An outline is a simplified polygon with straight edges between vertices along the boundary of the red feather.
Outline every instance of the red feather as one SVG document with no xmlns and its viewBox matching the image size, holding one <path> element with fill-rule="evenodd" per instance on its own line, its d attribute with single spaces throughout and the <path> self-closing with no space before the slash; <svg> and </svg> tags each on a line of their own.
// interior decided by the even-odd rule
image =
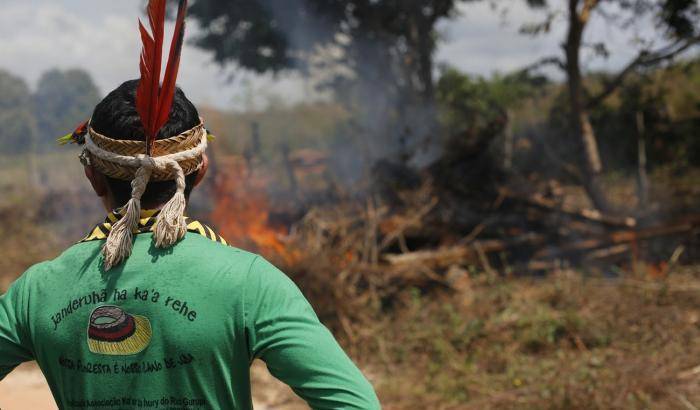
<svg viewBox="0 0 700 410">
<path fill-rule="evenodd" d="M 157 113 L 158 113 L 157 120 L 160 123 L 165 124 L 168 120 L 174 97 L 176 86 L 176 82 L 179 70 L 181 53 L 184 41 L 185 23 L 185 19 L 187 7 L 187 0 L 180 0 L 177 14 L 176 23 L 165 73 Z"/>
<path fill-rule="evenodd" d="M 169 117 L 174 95 L 184 35 L 187 0 L 180 0 L 179 9 L 164 80 L 162 88 L 160 82 L 166 10 L 166 0 L 149 0 L 148 13 L 152 36 L 139 20 L 139 25 L 143 46 L 140 63 L 141 78 L 137 89 L 136 102 L 136 108 L 141 118 L 146 135 L 147 155 L 151 154 L 158 133 Z"/>
</svg>

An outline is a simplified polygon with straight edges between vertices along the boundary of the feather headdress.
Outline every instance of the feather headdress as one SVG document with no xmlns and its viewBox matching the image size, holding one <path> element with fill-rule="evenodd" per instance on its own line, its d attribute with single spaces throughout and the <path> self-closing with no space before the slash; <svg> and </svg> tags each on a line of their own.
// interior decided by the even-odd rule
<svg viewBox="0 0 700 410">
<path fill-rule="evenodd" d="M 139 26 L 143 46 L 140 63 L 140 69 L 141 77 L 136 96 L 136 107 L 142 121 L 146 135 L 147 155 L 151 155 L 158 133 L 162 127 L 168 120 L 174 97 L 184 37 L 187 0 L 180 0 L 178 10 L 174 32 L 162 85 L 160 83 L 161 68 L 167 0 L 149 0 L 148 15 L 152 36 L 139 20 Z"/>
<path fill-rule="evenodd" d="M 64 143 L 73 142 L 87 145 L 81 158 L 108 176 L 124 180 L 131 180 L 132 196 L 120 213 L 123 217 L 114 223 L 103 247 L 104 264 L 106 271 L 125 260 L 131 254 L 133 234 L 137 231 L 141 210 L 141 198 L 150 180 L 174 180 L 177 188 L 175 194 L 160 210 L 152 233 L 156 247 L 170 247 L 180 240 L 186 233 L 184 213 L 186 205 L 184 193 L 186 187 L 185 176 L 199 169 L 203 162 L 203 155 L 208 143 L 208 134 L 202 123 L 180 135 L 156 141 L 162 128 L 168 121 L 172 109 L 184 38 L 187 0 L 180 0 L 171 44 L 162 83 L 161 78 L 167 0 L 149 0 L 147 10 L 150 32 L 139 19 L 139 32 L 143 44 L 139 65 L 141 77 L 137 87 L 135 107 L 140 117 L 145 135 L 145 141 L 128 141 L 116 140 L 98 133 L 92 128 L 89 121 L 59 141 Z"/>
<path fill-rule="evenodd" d="M 168 120 L 174 98 L 182 51 L 184 42 L 185 24 L 188 0 L 179 0 L 177 17 L 164 77 L 161 85 L 160 81 L 162 64 L 167 0 L 149 0 L 147 11 L 151 32 L 149 32 L 139 18 L 139 29 L 143 46 L 141 54 L 139 67 L 141 76 L 137 90 L 136 107 L 142 122 L 147 139 L 146 144 L 146 154 L 151 155 L 159 131 Z M 57 140 L 60 145 L 75 143 L 81 145 L 85 143 L 84 137 L 88 132 L 89 121 L 82 123 L 72 132 L 62 137 Z"/>
</svg>

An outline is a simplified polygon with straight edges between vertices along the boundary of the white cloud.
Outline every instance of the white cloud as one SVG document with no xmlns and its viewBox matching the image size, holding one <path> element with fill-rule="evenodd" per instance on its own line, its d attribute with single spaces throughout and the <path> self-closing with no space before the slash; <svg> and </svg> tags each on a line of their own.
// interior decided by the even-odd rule
<svg viewBox="0 0 700 410">
<path fill-rule="evenodd" d="M 11 0 L 3 2 L 0 18 L 0 67 L 22 76 L 34 86 L 42 73 L 53 67 L 68 68 L 81 67 L 90 72 L 101 90 L 107 92 L 126 80 L 138 77 L 138 59 L 141 48 L 137 28 L 141 0 L 121 0 L 117 2 L 78 0 L 59 2 L 44 0 L 23 1 Z M 259 105 L 268 94 L 291 95 L 294 101 L 304 96 L 302 83 L 294 78 L 242 75 L 238 82 L 231 84 L 227 81 L 230 75 L 213 63 L 209 54 L 188 44 L 184 49 L 179 84 L 195 102 L 211 104 L 220 107 L 242 107 L 245 99 L 240 95 L 242 78 L 254 89 L 252 102 Z M 166 32 L 171 32 L 173 25 L 169 25 Z M 116 10 L 108 6 L 117 3 Z"/>
<path fill-rule="evenodd" d="M 443 24 L 440 28 L 446 43 L 439 49 L 437 56 L 438 61 L 447 63 L 468 72 L 484 75 L 488 75 L 494 72 L 508 72 L 532 63 L 539 57 L 556 50 L 556 42 L 553 37 L 534 40 L 518 34 L 519 26 L 525 21 L 535 18 L 534 14 L 523 7 L 514 7 L 509 16 L 504 17 L 485 3 L 479 3 L 460 7 L 461 15 L 456 20 Z"/>
<path fill-rule="evenodd" d="M 439 50 L 437 54 L 438 61 L 446 62 L 465 71 L 482 75 L 488 75 L 494 72 L 506 72 L 518 69 L 533 63 L 544 57 L 562 55 L 561 45 L 565 39 L 566 29 L 562 13 L 552 26 L 551 32 L 534 37 L 521 34 L 520 29 L 525 23 L 536 23 L 544 21 L 545 14 L 541 11 L 528 8 L 523 0 L 500 0 L 508 3 L 507 14 L 493 9 L 488 1 L 460 6 L 460 15 L 457 19 L 443 24 L 440 28 L 446 41 Z M 613 24 L 609 23 L 595 15 L 586 31 L 586 42 L 590 44 L 604 40 L 612 54 L 609 59 L 587 59 L 589 69 L 617 69 L 634 57 L 636 51 L 629 42 L 635 34 L 654 34 L 652 22 L 647 19 L 636 20 L 630 28 L 624 30 Z"/>
<path fill-rule="evenodd" d="M 21 75 L 34 85 L 42 72 L 54 67 L 65 68 L 81 67 L 89 71 L 103 92 L 111 90 L 123 81 L 138 77 L 138 56 L 140 48 L 136 19 L 141 16 L 142 0 L 97 1 L 93 0 L 1 0 L 0 25 L 0 67 Z M 436 58 L 467 72 L 488 75 L 496 71 L 505 72 L 525 66 L 544 56 L 560 53 L 560 46 L 564 33 L 561 23 L 549 35 L 533 38 L 519 34 L 518 30 L 523 23 L 541 20 L 542 15 L 525 7 L 522 0 L 499 0 L 510 2 L 509 13 L 504 17 L 490 8 L 487 2 L 466 4 L 461 7 L 461 16 L 451 21 L 443 23 L 440 28 L 446 40 L 439 48 Z M 259 106 L 271 95 L 282 96 L 285 100 L 292 102 L 315 97 L 298 77 L 284 77 L 260 76 L 236 72 L 236 81 L 228 83 L 231 71 L 225 72 L 213 62 L 209 54 L 188 44 L 184 50 L 179 83 L 195 102 L 209 104 L 224 108 L 241 108 L 252 103 Z M 652 24 L 647 21 L 636 22 L 632 28 L 624 32 L 598 19 L 590 28 L 588 34 L 589 43 L 604 39 L 612 46 L 613 55 L 610 60 L 592 64 L 589 68 L 619 67 L 634 54 L 628 43 L 629 33 L 647 33 Z M 197 31 L 196 24 L 190 24 L 190 36 Z"/>
</svg>

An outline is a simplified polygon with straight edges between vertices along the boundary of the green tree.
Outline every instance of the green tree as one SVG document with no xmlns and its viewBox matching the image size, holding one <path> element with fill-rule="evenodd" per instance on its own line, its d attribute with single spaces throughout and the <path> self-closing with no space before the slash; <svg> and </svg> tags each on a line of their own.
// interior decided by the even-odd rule
<svg viewBox="0 0 700 410">
<path fill-rule="evenodd" d="M 341 57 L 344 63 L 354 69 L 359 69 L 362 65 L 387 64 L 391 62 L 392 57 L 400 61 L 411 74 L 402 78 L 430 97 L 433 91 L 433 56 L 436 46 L 436 25 L 440 20 L 454 15 L 458 3 L 470 0 L 391 0 L 258 0 L 246 2 L 224 2 L 212 0 L 195 0 L 190 9 L 190 13 L 199 23 L 203 30 L 196 42 L 198 46 L 214 52 L 215 60 L 222 64 L 234 62 L 245 68 L 260 72 L 308 68 L 311 58 L 320 47 L 333 46 L 347 51 Z M 371 61 L 357 60 L 365 54 L 358 51 L 369 46 L 369 42 L 393 49 L 385 55 L 391 60 Z"/>
<path fill-rule="evenodd" d="M 24 80 L 4 70 L 0 70 L 0 144 L 2 153 L 21 153 L 29 151 L 35 143 L 37 132 L 37 127 L 32 108 L 32 98 L 29 88 Z"/>
<path fill-rule="evenodd" d="M 91 77 L 86 71 L 79 69 L 72 69 L 64 71 L 53 69 L 43 74 L 40 79 L 37 90 L 34 96 L 34 101 L 40 136 L 41 145 L 53 144 L 56 138 L 74 129 L 76 125 L 87 119 L 100 99 L 100 94 Z"/>
<path fill-rule="evenodd" d="M 437 84 L 437 99 L 439 104 L 442 121 L 450 135 L 464 132 L 472 128 L 480 128 L 492 123 L 500 118 L 508 117 L 508 111 L 517 107 L 526 99 L 537 95 L 549 81 L 545 77 L 537 76 L 532 76 L 526 71 L 504 76 L 497 75 L 488 80 L 481 77 L 471 76 L 452 68 L 445 68 Z"/>
<path fill-rule="evenodd" d="M 523 31 L 530 34 L 538 34 L 550 31 L 553 25 L 562 22 L 568 27 L 563 44 L 564 57 L 555 56 L 546 58 L 536 65 L 554 64 L 563 70 L 567 78 L 569 122 L 575 138 L 581 149 L 581 157 L 585 177 L 582 182 L 595 206 L 603 212 L 615 212 L 608 199 L 602 184 L 603 167 L 596 132 L 592 124 L 590 112 L 601 104 L 621 86 L 630 74 L 652 68 L 675 58 L 700 42 L 700 6 L 696 0 L 608 0 L 566 0 L 564 7 L 550 6 L 546 0 L 526 0 L 531 6 L 547 9 L 545 21 L 525 27 Z M 585 83 L 581 52 L 590 47 L 595 54 L 606 58 L 610 54 L 605 43 L 589 44 L 584 36 L 593 18 L 605 19 L 610 24 L 627 27 L 637 20 L 649 17 L 654 20 L 656 33 L 657 37 L 665 41 L 661 46 L 652 41 L 641 41 L 636 37 L 632 45 L 638 48 L 637 56 L 618 72 L 610 76 L 600 90 L 593 90 Z"/>
<path fill-rule="evenodd" d="M 415 144 L 434 134 L 436 123 L 434 73 L 434 55 L 439 37 L 436 31 L 437 23 L 455 15 L 458 4 L 469 0 L 259 0 L 245 2 L 224 2 L 212 0 L 195 0 L 189 11 L 202 28 L 201 36 L 194 41 L 197 45 L 214 53 L 215 60 L 221 64 L 236 63 L 244 68 L 259 72 L 294 70 L 304 73 L 314 69 L 325 76 L 321 86 L 334 92 L 336 99 L 354 114 L 348 129 L 356 130 L 353 135 L 364 136 L 367 156 L 385 156 L 402 141 Z"/>
</svg>

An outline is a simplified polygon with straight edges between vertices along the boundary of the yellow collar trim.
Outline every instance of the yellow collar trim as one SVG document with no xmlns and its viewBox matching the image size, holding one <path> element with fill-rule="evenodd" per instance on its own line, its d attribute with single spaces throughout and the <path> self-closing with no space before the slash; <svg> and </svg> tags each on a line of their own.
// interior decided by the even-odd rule
<svg viewBox="0 0 700 410">
<path fill-rule="evenodd" d="M 105 240 L 111 231 L 113 224 L 123 217 L 121 210 L 115 210 L 107 215 L 105 222 L 97 225 L 91 231 L 80 243 L 101 240 Z M 227 241 L 208 226 L 196 220 L 186 217 L 185 220 L 188 232 L 199 234 L 213 241 L 220 243 L 224 245 L 228 245 Z M 142 210 L 141 213 L 138 228 L 133 232 L 136 234 L 152 232 L 156 222 L 156 218 L 160 210 Z"/>
</svg>

